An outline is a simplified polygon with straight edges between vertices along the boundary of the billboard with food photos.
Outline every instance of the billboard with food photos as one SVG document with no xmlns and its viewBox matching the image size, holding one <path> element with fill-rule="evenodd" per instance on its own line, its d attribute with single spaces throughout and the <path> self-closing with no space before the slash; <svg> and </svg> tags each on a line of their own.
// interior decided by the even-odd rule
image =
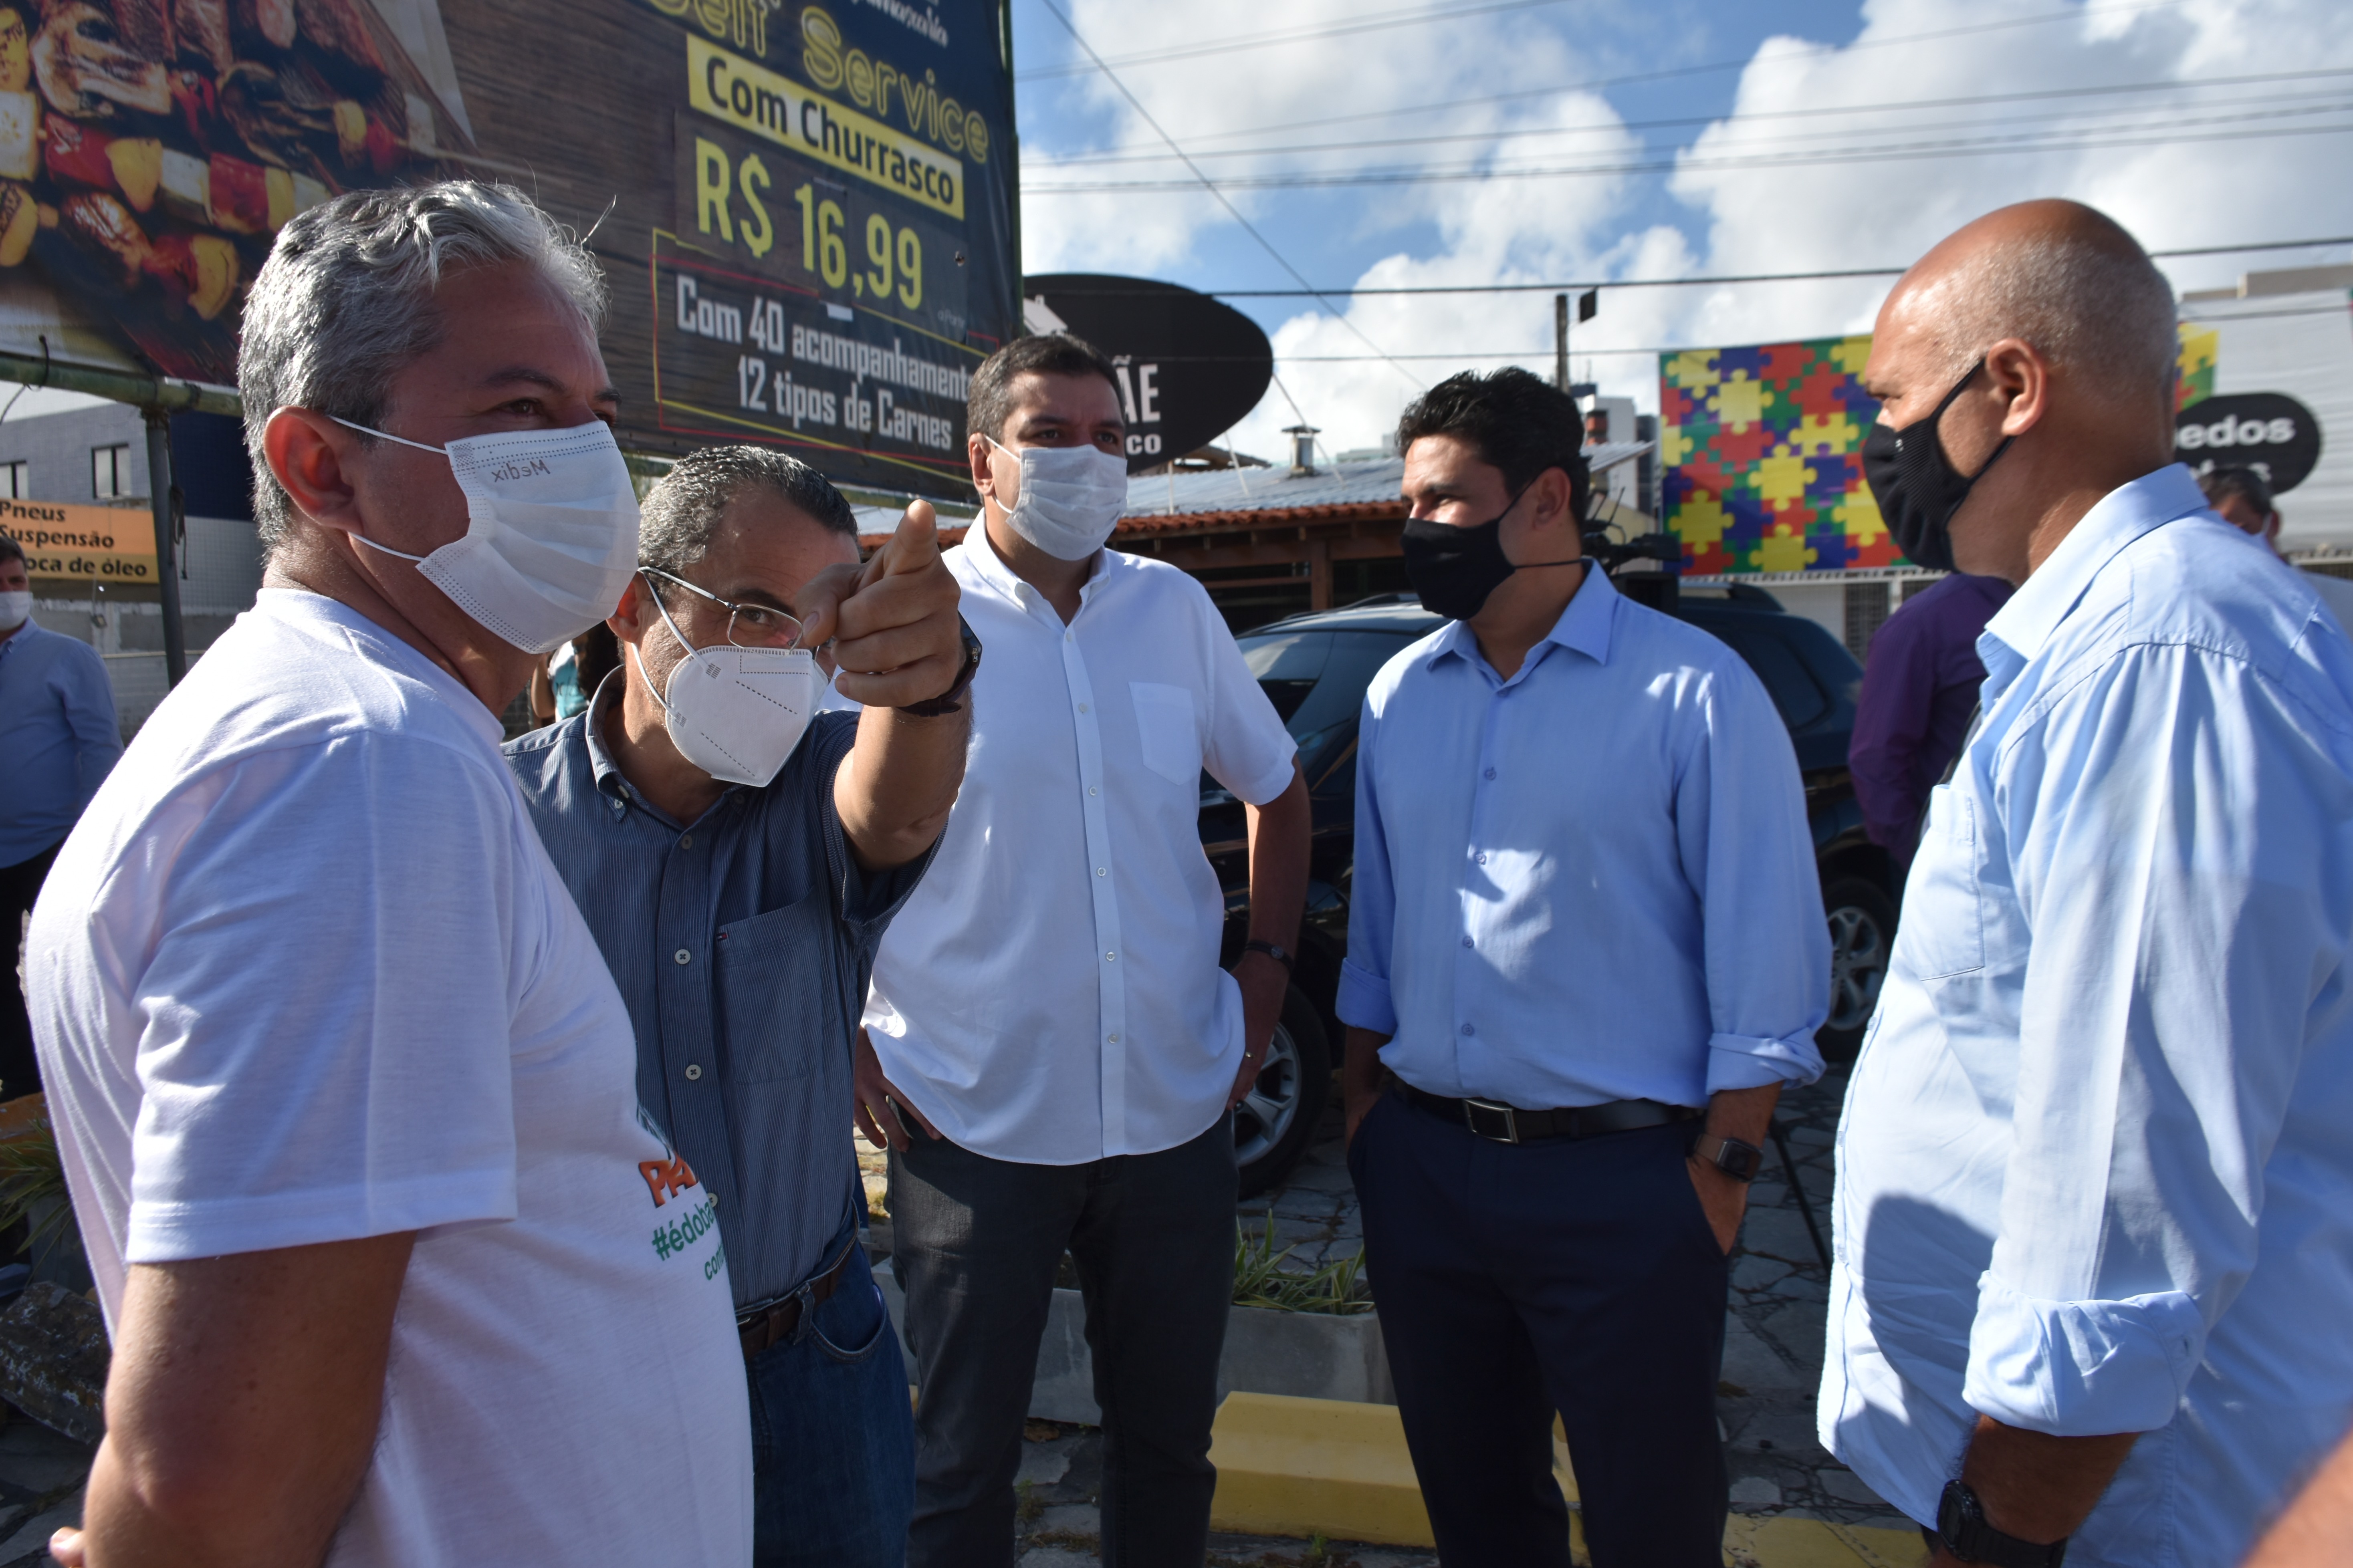
<svg viewBox="0 0 2353 1568">
<path fill-rule="evenodd" d="M 233 383 L 239 306 L 278 229 L 295 213 L 348 189 L 466 175 L 513 183 L 590 239 L 613 288 L 604 350 L 623 398 L 623 445 L 656 454 L 747 439 L 786 447 L 848 483 L 962 494 L 964 391 L 972 368 L 1018 327 L 1008 13 L 997 0 L 0 0 L 0 349 L 54 361 Z"/>
</svg>

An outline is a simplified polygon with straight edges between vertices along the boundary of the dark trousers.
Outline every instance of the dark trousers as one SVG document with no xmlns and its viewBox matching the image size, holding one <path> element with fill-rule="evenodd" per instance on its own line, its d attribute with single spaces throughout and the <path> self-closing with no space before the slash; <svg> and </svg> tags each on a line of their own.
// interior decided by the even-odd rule
<svg viewBox="0 0 2353 1568">
<path fill-rule="evenodd" d="M 912 1495 L 913 1442 L 906 1371 L 886 1310 L 861 1257 L 837 1292 L 804 1318 L 794 1336 L 765 1350 L 748 1368 L 754 1475 L 754 1562 L 758 1568 L 899 1568 L 904 1561 Z M 845 1236 L 826 1255 L 836 1256 Z"/>
<path fill-rule="evenodd" d="M 1077 1265 L 1103 1433 L 1102 1560 L 1116 1568 L 1197 1568 L 1204 1561 L 1215 1472 L 1208 1458 L 1219 1365 L 1232 1289 L 1237 1174 L 1230 1118 L 1222 1115 L 1203 1135 L 1171 1150 L 1062 1167 L 995 1161 L 922 1132 L 890 1164 L 894 1268 L 906 1297 L 904 1329 L 918 1367 L 915 1509 L 909 1543 L 910 1568 L 1000 1568 L 1014 1562 L 1015 1479 L 1038 1356 L 1059 1261 L 1067 1248 Z"/>
<path fill-rule="evenodd" d="M 0 869 L 0 930 L 5 930 L 6 949 L 5 994 L 0 994 L 0 1100 L 13 1099 L 37 1091 L 42 1086 L 27 1012 L 18 975 L 17 956 L 22 921 L 35 902 L 59 847 L 54 845 L 32 858 Z"/>
<path fill-rule="evenodd" d="M 1362 1206 L 1369 1272 L 1409 1449 L 1444 1563 L 1568 1568 L 1567 1510 L 1552 1475 L 1550 1425 L 1559 1412 L 1578 1484 L 1588 1547 L 1596 1568 L 1719 1568 L 1728 1489 L 1714 1410 L 1726 1311 L 1727 1267 L 1687 1173 L 1688 1122 L 1572 1142 L 1502 1145 L 1390 1094 L 1361 1123 L 1348 1159 Z"/>
</svg>

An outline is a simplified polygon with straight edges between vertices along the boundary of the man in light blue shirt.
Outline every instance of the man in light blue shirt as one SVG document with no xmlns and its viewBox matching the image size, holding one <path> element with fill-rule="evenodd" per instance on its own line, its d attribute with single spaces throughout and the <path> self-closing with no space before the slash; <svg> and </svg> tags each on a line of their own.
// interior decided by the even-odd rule
<svg viewBox="0 0 2353 1568">
<path fill-rule="evenodd" d="M 1899 282 L 1879 318 L 1866 383 L 1884 405 L 1865 458 L 1887 522 L 1914 560 L 1945 547 L 1957 566 L 2022 584 L 1981 636 L 1981 718 L 1949 781 L 1934 792 L 1880 1008 L 1854 1072 L 1838 1149 L 1837 1249 L 1820 1421 L 1823 1443 L 1931 1533 L 1935 1561 L 2196 1568 L 2232 1564 L 2353 1414 L 2353 650 L 2300 575 L 2215 517 L 2170 449 L 2174 316 L 2169 288 L 2128 234 L 2089 207 L 2042 201 L 1989 214 L 1939 245 Z"/>
<path fill-rule="evenodd" d="M 1426 605 L 1458 619 L 1391 659 L 1368 689 L 1359 736 L 1356 866 L 1349 949 L 1341 985 L 1350 1165 L 1362 1203 L 1368 1261 L 1404 1426 L 1441 1555 L 1449 1562 L 1567 1568 L 1568 1518 L 1551 1475 L 1551 1418 L 1560 1413 L 1580 1487 L 1588 1546 L 1598 1567 L 1713 1568 L 1720 1563 L 1727 1485 L 1715 1417 L 1729 1250 L 1780 1086 L 1820 1075 L 1812 1037 L 1828 1011 L 1829 944 L 1795 754 L 1769 697 L 1736 653 L 1705 633 L 1620 597 L 1579 552 L 1588 480 L 1570 399 L 1522 370 L 1442 382 L 1403 416 L 1406 563 Z"/>
<path fill-rule="evenodd" d="M 5 996 L 0 996 L 0 1100 L 31 1093 L 41 1088 L 27 1013 L 17 978 L 16 952 L 22 919 L 36 901 L 57 850 L 123 750 L 111 684 L 100 657 L 81 641 L 43 629 L 30 619 L 32 598 L 26 555 L 16 539 L 0 532 L 0 758 L 7 759 L 0 770 L 0 930 L 5 930 Z"/>
</svg>

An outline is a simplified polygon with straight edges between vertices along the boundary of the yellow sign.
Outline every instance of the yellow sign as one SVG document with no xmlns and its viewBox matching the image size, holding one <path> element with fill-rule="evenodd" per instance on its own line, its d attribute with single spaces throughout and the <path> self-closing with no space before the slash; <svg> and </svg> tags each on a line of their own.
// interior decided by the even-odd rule
<svg viewBox="0 0 2353 1568">
<path fill-rule="evenodd" d="M 84 583 L 153 584 L 158 580 L 153 515 L 143 509 L 0 500 L 0 527 L 23 547 L 30 577 Z"/>
<path fill-rule="evenodd" d="M 691 36 L 687 38 L 691 104 L 695 110 L 961 220 L 965 215 L 963 162 L 934 150 L 874 119 L 830 100 L 771 70 Z"/>
</svg>

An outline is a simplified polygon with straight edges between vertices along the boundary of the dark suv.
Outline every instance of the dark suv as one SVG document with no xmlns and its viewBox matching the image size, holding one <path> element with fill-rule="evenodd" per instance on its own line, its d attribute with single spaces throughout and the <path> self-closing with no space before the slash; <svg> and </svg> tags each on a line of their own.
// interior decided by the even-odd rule
<svg viewBox="0 0 2353 1568">
<path fill-rule="evenodd" d="M 1313 1136 L 1343 1035 L 1333 1010 L 1346 939 L 1352 875 L 1356 738 L 1363 695 L 1376 673 L 1392 656 L 1444 623 L 1409 595 L 1269 623 L 1239 637 L 1243 655 L 1293 735 L 1313 805 L 1314 837 L 1308 901 L 1293 987 L 1257 1086 L 1237 1112 L 1237 1140 L 1245 1196 L 1263 1191 L 1286 1174 Z M 1661 607 L 1726 641 L 1757 673 L 1789 730 L 1804 785 L 1832 947 L 1831 1012 L 1816 1039 L 1827 1058 L 1849 1059 L 1859 1046 L 1887 963 L 1900 889 L 1889 858 L 1865 837 L 1846 762 L 1862 668 L 1845 647 L 1815 622 L 1788 613 L 1763 589 L 1668 589 Z M 1200 817 L 1203 840 L 1227 895 L 1226 961 L 1231 963 L 1246 935 L 1247 870 L 1242 806 L 1205 777 Z M 1641 577 L 1630 574 L 1619 586 L 1641 598 Z"/>
</svg>

